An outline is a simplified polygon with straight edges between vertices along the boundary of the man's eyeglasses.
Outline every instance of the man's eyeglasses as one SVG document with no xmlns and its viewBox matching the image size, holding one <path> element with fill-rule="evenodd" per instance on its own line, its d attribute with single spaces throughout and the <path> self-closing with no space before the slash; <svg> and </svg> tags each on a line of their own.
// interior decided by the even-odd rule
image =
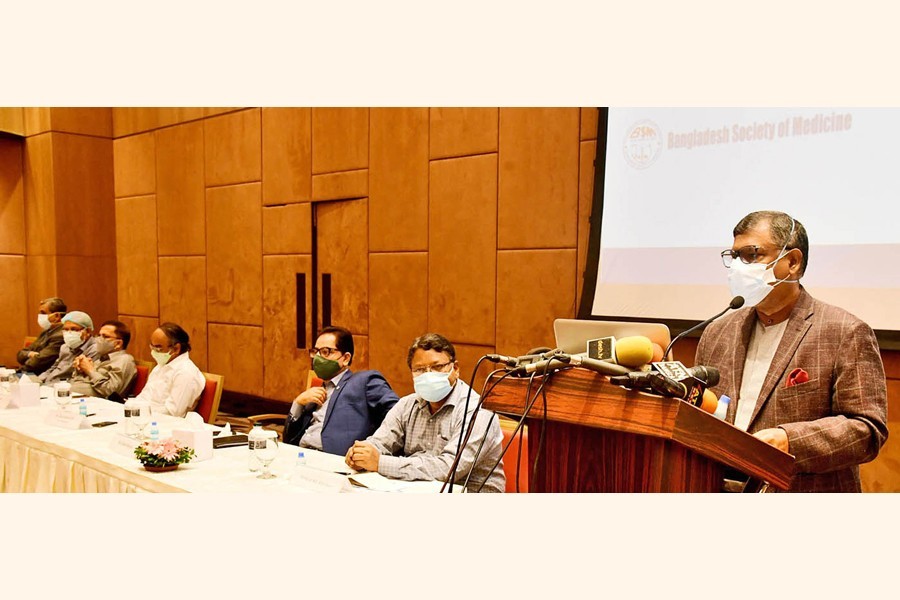
<svg viewBox="0 0 900 600">
<path fill-rule="evenodd" d="M 414 376 L 418 376 L 423 374 L 427 372 L 443 372 L 450 364 L 451 366 L 453 361 L 448 361 L 450 362 L 441 363 L 428 366 L 424 367 L 419 367 L 411 369 L 411 371 Z"/>
<path fill-rule="evenodd" d="M 313 357 L 318 354 L 320 357 L 326 358 L 336 352 L 338 352 L 338 349 L 326 347 L 318 348 L 309 348 L 309 353 L 311 357 Z"/>
<path fill-rule="evenodd" d="M 753 245 L 740 248 L 736 250 L 732 249 L 728 249 L 721 252 L 722 261 L 725 267 L 730 268 L 735 258 L 739 258 L 744 264 L 751 264 L 757 261 L 759 257 L 766 254 L 762 247 Z"/>
</svg>

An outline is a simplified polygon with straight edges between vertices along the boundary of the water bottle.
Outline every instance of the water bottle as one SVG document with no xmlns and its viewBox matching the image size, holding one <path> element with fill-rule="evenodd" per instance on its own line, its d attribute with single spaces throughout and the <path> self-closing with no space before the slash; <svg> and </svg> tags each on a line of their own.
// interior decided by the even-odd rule
<svg viewBox="0 0 900 600">
<path fill-rule="evenodd" d="M 159 441 L 159 430 L 158 425 L 156 421 L 152 421 L 150 431 L 150 439 L 153 441 Z"/>
<path fill-rule="evenodd" d="M 715 417 L 721 420 L 725 420 L 726 419 L 730 398 L 726 395 L 722 395 L 719 399 L 717 407 L 714 414 Z"/>
<path fill-rule="evenodd" d="M 81 398 L 79 402 L 79 413 L 81 417 L 87 417 L 87 406 L 84 398 Z"/>
<path fill-rule="evenodd" d="M 294 470 L 290 479 L 292 482 L 296 483 L 299 477 L 301 477 L 302 471 L 306 464 L 305 453 L 302 450 L 298 452 L 295 464 Z"/>
<path fill-rule="evenodd" d="M 248 441 L 249 455 L 248 464 L 250 472 L 256 472 L 263 466 L 256 454 L 255 449 L 258 447 L 262 447 L 265 445 L 266 441 L 262 433 L 263 430 L 260 423 L 255 423 L 254 426 L 248 435 Z"/>
</svg>

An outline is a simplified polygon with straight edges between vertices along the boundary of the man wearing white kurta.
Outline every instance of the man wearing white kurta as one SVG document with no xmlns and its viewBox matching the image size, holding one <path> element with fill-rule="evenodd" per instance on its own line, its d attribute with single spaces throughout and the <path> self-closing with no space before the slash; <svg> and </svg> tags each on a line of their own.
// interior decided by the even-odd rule
<svg viewBox="0 0 900 600">
<path fill-rule="evenodd" d="M 189 357 L 190 344 L 187 332 L 175 323 L 162 323 L 151 336 L 151 353 L 158 366 L 151 370 L 146 385 L 136 399 L 150 402 L 152 414 L 165 414 L 183 417 L 196 407 L 206 384 L 206 380 L 202 373 Z"/>
</svg>

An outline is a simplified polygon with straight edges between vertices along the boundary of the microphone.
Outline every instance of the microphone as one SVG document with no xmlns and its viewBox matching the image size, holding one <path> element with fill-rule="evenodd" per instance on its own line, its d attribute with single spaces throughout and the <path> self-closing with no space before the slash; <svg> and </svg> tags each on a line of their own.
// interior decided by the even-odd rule
<svg viewBox="0 0 900 600">
<path fill-rule="evenodd" d="M 729 306 L 714 316 L 680 333 L 670 342 L 663 355 L 664 358 L 669 356 L 669 352 L 676 342 L 677 341 L 686 335 L 700 328 L 705 326 L 716 319 L 720 317 L 728 311 L 740 308 L 744 305 L 745 301 L 742 296 L 734 296 L 730 302 Z"/>
<path fill-rule="evenodd" d="M 515 376 L 528 376 L 536 372 L 541 374 L 568 366 L 575 366 L 588 369 L 604 375 L 625 375 L 630 372 L 628 368 L 608 362 L 578 355 L 571 355 L 560 353 L 550 358 L 517 367 L 511 372 Z"/>
<path fill-rule="evenodd" d="M 690 368 L 686 368 L 683 364 L 677 361 L 653 363 L 655 371 L 639 372 L 632 372 L 625 375 L 610 378 L 611 383 L 631 389 L 639 389 L 655 392 L 660 395 L 684 400 L 708 412 L 714 412 L 715 404 L 706 393 L 708 387 L 712 387 L 718 384 L 720 379 L 719 371 L 715 368 L 701 365 Z"/>
<path fill-rule="evenodd" d="M 644 336 L 636 336 L 624 337 L 617 340 L 613 335 L 588 341 L 587 352 L 590 358 L 602 360 L 629 367 L 636 368 L 648 363 L 653 359 L 654 355 L 653 345 L 650 339 Z"/>
<path fill-rule="evenodd" d="M 555 351 L 551 351 L 543 354 L 528 354 L 517 357 L 513 357 L 499 354 L 491 354 L 485 355 L 485 359 L 491 362 L 500 363 L 508 367 L 517 367 L 522 364 L 532 362 L 543 359 L 555 354 Z"/>
</svg>

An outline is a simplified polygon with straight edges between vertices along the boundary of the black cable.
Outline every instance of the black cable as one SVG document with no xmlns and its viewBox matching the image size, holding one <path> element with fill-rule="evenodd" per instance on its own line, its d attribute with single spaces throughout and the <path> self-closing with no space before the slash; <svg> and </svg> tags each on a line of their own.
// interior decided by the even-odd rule
<svg viewBox="0 0 900 600">
<path fill-rule="evenodd" d="M 459 448 L 464 448 L 474 428 L 475 420 L 485 398 L 501 380 L 512 374 L 512 371 L 506 371 L 505 374 L 498 379 L 486 394 L 481 395 L 471 418 L 468 428 L 464 427 L 465 421 L 465 414 L 463 421 L 463 426 L 460 433 L 462 437 L 463 429 L 465 429 L 465 438 L 458 447 Z M 449 481 L 451 491 L 447 493 L 452 493 L 452 482 L 456 477 L 456 470 L 461 460 L 462 454 L 459 449 L 448 473 L 448 477 L 440 491 L 442 493 L 447 486 Z M 489 374 L 482 389 L 483 393 L 488 380 L 500 370 L 496 370 Z M 475 466 L 476 453 L 469 470 L 469 474 L 466 478 L 466 482 Z M 473 374 L 473 384 L 474 382 L 474 372 Z"/>
<path fill-rule="evenodd" d="M 460 431 L 460 435 L 455 457 L 448 474 L 447 478 L 441 488 L 440 493 L 443 493 L 445 489 L 448 489 L 448 493 L 452 493 L 453 487 L 453 481 L 455 478 L 455 470 L 458 465 L 461 455 L 461 450 L 463 442 L 463 433 L 466 428 L 465 426 L 469 402 L 476 374 L 481 363 L 485 360 L 486 356 L 482 356 L 477 362 L 473 370 L 464 406 L 464 410 L 462 420 L 462 426 Z"/>
<path fill-rule="evenodd" d="M 519 421 L 510 438 L 509 442 L 503 450 L 500 456 L 489 471 L 487 476 L 476 492 L 480 492 L 486 482 L 494 472 L 513 442 L 516 434 L 520 431 L 529 412 L 552 375 L 553 371 L 549 371 L 549 362 L 544 366 L 544 371 L 541 383 L 531 400 L 528 400 L 534 377 L 538 374 L 533 372 L 529 379 L 529 383 L 526 392 L 526 400 L 527 404 Z"/>
<path fill-rule="evenodd" d="M 537 469 L 544 442 L 544 436 L 547 425 L 547 407 L 546 388 L 542 389 L 543 407 L 543 411 L 541 429 L 538 446 L 533 461 L 531 480 L 529 481 L 534 481 L 537 476 Z"/>
</svg>

